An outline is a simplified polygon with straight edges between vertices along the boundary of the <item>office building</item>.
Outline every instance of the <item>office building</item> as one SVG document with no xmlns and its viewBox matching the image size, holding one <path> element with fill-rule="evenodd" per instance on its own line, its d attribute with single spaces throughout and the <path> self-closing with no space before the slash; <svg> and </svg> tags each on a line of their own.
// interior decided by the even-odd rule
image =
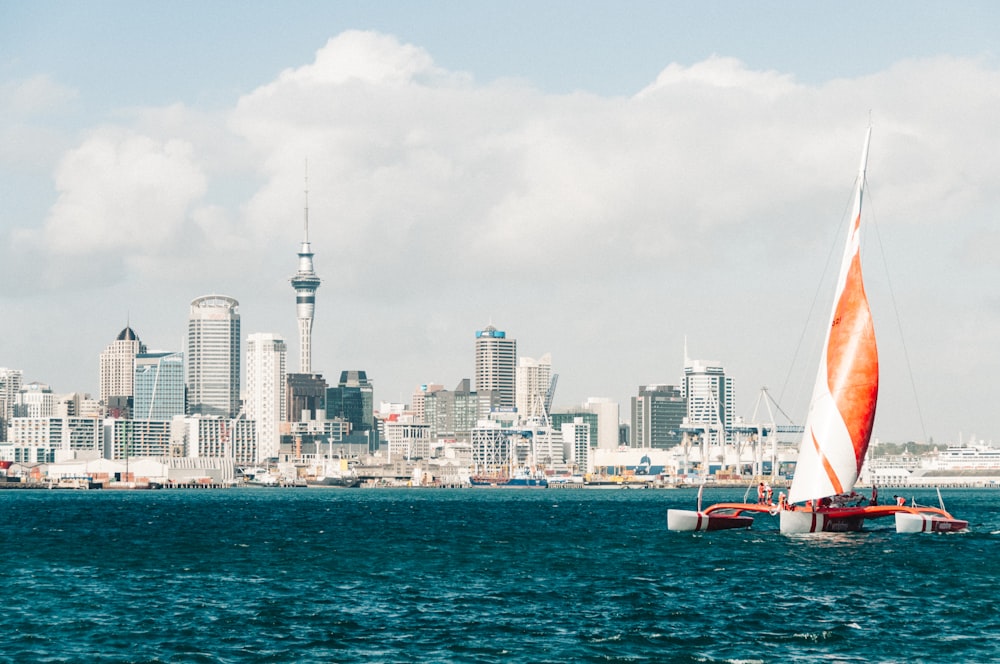
<svg viewBox="0 0 1000 664">
<path fill-rule="evenodd" d="M 176 416 L 182 416 L 186 413 L 185 390 L 185 371 L 183 354 L 178 352 L 137 353 L 135 360 L 134 396 L 132 413 L 134 418 L 152 420 L 169 420 Z"/>
<path fill-rule="evenodd" d="M 336 387 L 329 387 L 326 391 L 326 419 L 331 420 L 340 418 L 350 423 L 351 432 L 359 432 L 372 431 L 374 427 L 373 394 L 373 385 L 368 379 L 365 371 L 352 370 L 341 372 L 339 383 Z"/>
<path fill-rule="evenodd" d="M 620 444 L 620 408 L 618 402 L 609 398 L 589 397 L 582 407 L 585 411 L 597 414 L 598 423 L 596 437 L 592 436 L 591 441 L 594 447 L 602 449 L 616 449 Z"/>
<path fill-rule="evenodd" d="M 668 449 L 681 443 L 682 439 L 681 427 L 687 414 L 687 406 L 681 390 L 673 385 L 654 385 L 639 386 L 639 394 L 632 398 L 632 431 L 631 447 Z"/>
<path fill-rule="evenodd" d="M 240 319 L 238 301 L 231 297 L 219 295 L 206 295 L 193 300 L 190 307 L 187 344 L 187 364 L 188 414 L 212 415 L 229 418 L 240 414 Z"/>
<path fill-rule="evenodd" d="M 112 417 L 128 417 L 134 394 L 134 361 L 137 354 L 146 353 L 146 348 L 132 328 L 127 325 L 117 337 L 100 355 L 100 401 L 108 415 Z"/>
<path fill-rule="evenodd" d="M 538 359 L 523 357 L 519 358 L 515 376 L 515 402 L 518 414 L 521 418 L 539 420 L 545 417 L 551 410 L 550 396 L 553 388 L 553 379 L 551 354 L 547 353 Z"/>
<path fill-rule="evenodd" d="M 475 350 L 475 389 L 477 393 L 493 392 L 497 393 L 497 403 L 499 408 L 511 409 L 516 408 L 516 340 L 507 338 L 506 332 L 489 325 L 485 329 L 476 331 Z"/>
<path fill-rule="evenodd" d="M 23 383 L 23 371 L 18 369 L 11 369 L 0 366 L 0 442 L 6 440 L 7 430 L 11 420 L 14 416 L 14 408 Z"/>
<path fill-rule="evenodd" d="M 714 361 L 703 361 L 686 359 L 684 368 L 683 395 L 686 399 L 688 424 L 702 427 L 709 436 L 711 444 L 720 444 L 724 442 L 733 442 L 732 429 L 735 417 L 735 395 L 733 378 L 727 376 L 720 362 Z"/>
<path fill-rule="evenodd" d="M 289 423 L 315 420 L 319 418 L 325 419 L 325 409 L 327 383 L 321 374 L 288 373 L 286 377 L 286 412 Z"/>
<path fill-rule="evenodd" d="M 281 432 L 280 423 L 287 420 L 286 377 L 286 367 L 287 349 L 285 342 L 281 336 L 269 333 L 256 333 L 247 336 L 246 370 L 247 388 L 245 411 L 248 418 L 257 422 L 257 436 L 260 461 L 278 456 Z"/>
<path fill-rule="evenodd" d="M 486 419 L 491 411 L 498 407 L 498 396 L 496 392 L 479 393 L 470 389 L 470 381 L 467 377 L 461 381 L 453 391 L 439 390 L 425 394 L 424 399 L 423 413 L 424 422 L 429 425 L 431 439 L 469 442 L 473 431 L 479 420 Z"/>
</svg>

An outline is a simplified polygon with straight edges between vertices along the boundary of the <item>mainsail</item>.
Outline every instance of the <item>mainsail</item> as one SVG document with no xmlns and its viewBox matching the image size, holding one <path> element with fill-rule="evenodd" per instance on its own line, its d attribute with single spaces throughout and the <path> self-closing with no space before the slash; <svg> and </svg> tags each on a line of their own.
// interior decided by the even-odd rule
<svg viewBox="0 0 1000 664">
<path fill-rule="evenodd" d="M 851 491 L 860 472 L 873 426 L 878 388 L 878 358 L 871 314 L 863 284 L 860 259 L 860 219 L 871 128 L 865 138 L 854 204 L 828 329 L 798 456 L 794 480 L 789 492 L 789 502 L 801 502 Z"/>
</svg>

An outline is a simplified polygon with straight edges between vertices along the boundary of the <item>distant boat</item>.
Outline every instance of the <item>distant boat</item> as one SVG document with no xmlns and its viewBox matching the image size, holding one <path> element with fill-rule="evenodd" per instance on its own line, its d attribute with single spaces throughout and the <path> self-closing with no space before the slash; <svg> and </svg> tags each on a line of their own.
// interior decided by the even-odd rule
<svg viewBox="0 0 1000 664">
<path fill-rule="evenodd" d="M 875 490 L 868 505 L 863 505 L 864 499 L 853 492 L 868 446 L 874 420 L 878 389 L 878 357 L 871 313 L 863 283 L 860 256 L 861 211 L 871 128 L 865 137 L 853 209 L 828 328 L 788 501 L 780 500 L 778 506 L 763 499 L 755 503 L 720 503 L 702 510 L 700 490 L 697 510 L 668 510 L 668 529 L 681 531 L 749 528 L 754 518 L 744 513 L 764 512 L 779 516 L 781 533 L 839 532 L 860 530 L 865 520 L 895 515 L 897 532 L 947 532 L 965 529 L 969 523 L 955 518 L 943 509 L 943 500 L 940 508 L 904 504 L 878 505 Z"/>
<path fill-rule="evenodd" d="M 470 484 L 475 487 L 514 488 L 548 488 L 548 480 L 544 475 L 531 473 L 525 469 L 518 469 L 509 476 L 499 476 L 495 477 L 479 476 L 470 477 Z"/>
<path fill-rule="evenodd" d="M 360 486 L 361 482 L 360 478 L 353 470 L 345 471 L 341 471 L 337 469 L 328 468 L 324 473 L 313 478 L 306 478 L 306 485 L 312 487 L 328 487 L 351 488 Z"/>
</svg>

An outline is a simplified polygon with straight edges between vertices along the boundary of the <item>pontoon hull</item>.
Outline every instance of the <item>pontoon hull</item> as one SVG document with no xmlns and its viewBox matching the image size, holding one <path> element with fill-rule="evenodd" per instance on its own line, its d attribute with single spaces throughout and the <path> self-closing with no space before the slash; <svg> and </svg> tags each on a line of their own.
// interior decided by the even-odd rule
<svg viewBox="0 0 1000 664">
<path fill-rule="evenodd" d="M 688 510 L 668 509 L 667 518 L 669 531 L 711 531 L 731 529 L 745 529 L 750 528 L 753 522 L 753 517 L 729 514 L 708 514 L 701 512 Z"/>
<path fill-rule="evenodd" d="M 895 517 L 896 529 L 897 533 L 944 532 L 953 532 L 963 530 L 968 527 L 968 521 L 922 513 L 896 512 Z"/>
</svg>

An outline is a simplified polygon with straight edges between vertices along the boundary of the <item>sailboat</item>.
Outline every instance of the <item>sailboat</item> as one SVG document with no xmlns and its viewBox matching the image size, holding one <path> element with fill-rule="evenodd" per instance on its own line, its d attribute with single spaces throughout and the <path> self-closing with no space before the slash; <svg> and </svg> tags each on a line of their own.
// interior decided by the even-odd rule
<svg viewBox="0 0 1000 664">
<path fill-rule="evenodd" d="M 764 512 L 778 516 L 781 533 L 839 532 L 860 530 L 866 519 L 895 516 L 897 532 L 942 532 L 964 530 L 969 524 L 945 511 L 939 492 L 939 508 L 910 504 L 878 505 L 875 491 L 868 505 L 853 491 L 867 451 L 875 416 L 879 378 L 878 355 L 871 312 L 863 284 L 860 256 L 861 212 L 871 131 L 869 126 L 865 136 L 852 213 L 824 345 L 801 443 L 794 478 L 787 500 L 776 505 L 763 501 L 756 503 L 720 503 L 702 510 L 700 491 L 697 511 L 668 509 L 668 529 L 673 530 L 715 530 L 751 527 L 753 518 L 745 513 Z"/>
</svg>

